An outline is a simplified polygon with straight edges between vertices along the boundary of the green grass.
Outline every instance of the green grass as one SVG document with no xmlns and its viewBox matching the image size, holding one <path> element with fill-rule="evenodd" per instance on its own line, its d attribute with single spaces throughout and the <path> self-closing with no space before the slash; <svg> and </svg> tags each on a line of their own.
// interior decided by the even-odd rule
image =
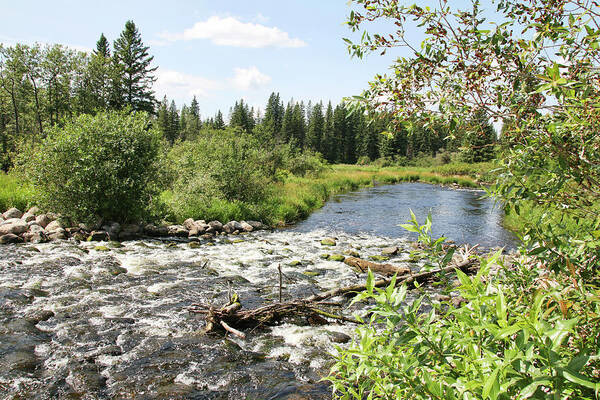
<svg viewBox="0 0 600 400">
<path fill-rule="evenodd" d="M 12 207 L 15 207 L 23 211 L 35 204 L 35 195 L 33 187 L 29 184 L 15 175 L 2 173 L 0 171 L 0 212 L 3 212 Z"/>
</svg>

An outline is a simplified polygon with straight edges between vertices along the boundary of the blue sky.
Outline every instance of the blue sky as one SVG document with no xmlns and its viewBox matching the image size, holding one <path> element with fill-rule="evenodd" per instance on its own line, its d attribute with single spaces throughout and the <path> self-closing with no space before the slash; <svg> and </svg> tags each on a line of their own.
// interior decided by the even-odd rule
<svg viewBox="0 0 600 400">
<path fill-rule="evenodd" d="M 350 30 L 343 24 L 350 9 L 346 0 L 275 0 L 172 1 L 111 1 L 98 2 L 57 0 L 53 1 L 12 1 L 0 0 L 4 20 L 0 27 L 0 41 L 6 44 L 23 43 L 59 43 L 81 49 L 92 49 L 102 32 L 112 42 L 119 34 L 129 18 L 135 22 L 158 67 L 155 91 L 160 99 L 165 94 L 180 106 L 191 101 L 193 95 L 197 96 L 203 117 L 212 116 L 219 108 L 226 114 L 236 100 L 243 98 L 252 106 L 263 108 L 271 91 L 279 92 L 283 99 L 340 101 L 342 97 L 361 93 L 375 73 L 385 71 L 398 52 L 381 57 L 374 55 L 364 60 L 351 59 L 342 38 L 351 36 Z"/>
</svg>

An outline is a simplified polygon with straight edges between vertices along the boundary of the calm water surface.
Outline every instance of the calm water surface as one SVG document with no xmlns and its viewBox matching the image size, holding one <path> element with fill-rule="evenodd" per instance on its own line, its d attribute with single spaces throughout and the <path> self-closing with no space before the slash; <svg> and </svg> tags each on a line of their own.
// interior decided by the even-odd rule
<svg viewBox="0 0 600 400">
<path fill-rule="evenodd" d="M 407 221 L 410 217 L 410 209 L 414 212 L 419 222 L 423 224 L 429 211 L 432 215 L 434 237 L 444 236 L 459 243 L 479 244 L 484 247 L 501 247 L 514 248 L 517 242 L 515 236 L 501 226 L 503 211 L 490 199 L 482 199 L 483 191 L 456 189 L 421 183 L 408 183 L 395 185 L 386 185 L 337 196 L 320 210 L 311 215 L 307 220 L 295 226 L 293 230 L 301 232 L 307 232 L 316 228 L 345 232 L 350 234 L 365 233 L 382 236 L 416 238 L 398 225 Z"/>
</svg>

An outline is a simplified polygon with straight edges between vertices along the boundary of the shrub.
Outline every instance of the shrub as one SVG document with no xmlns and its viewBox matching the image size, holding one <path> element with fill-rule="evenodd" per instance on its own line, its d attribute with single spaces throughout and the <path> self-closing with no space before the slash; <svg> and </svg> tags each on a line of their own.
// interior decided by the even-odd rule
<svg viewBox="0 0 600 400">
<path fill-rule="evenodd" d="M 227 202 L 246 203 L 246 206 L 238 205 L 238 207 L 248 208 L 250 204 L 257 204 L 264 200 L 269 192 L 269 185 L 275 180 L 267 153 L 262 152 L 258 141 L 250 135 L 232 131 L 204 131 L 196 140 L 183 142 L 174 146 L 168 156 L 173 182 L 173 195 L 170 200 L 170 206 L 177 219 L 206 217 L 209 212 L 214 213 L 213 204 Z"/>
<path fill-rule="evenodd" d="M 159 133 L 150 127 L 149 117 L 146 113 L 104 112 L 94 116 L 83 115 L 67 123 L 64 128 L 56 127 L 48 131 L 48 136 L 34 149 L 22 155 L 22 163 L 27 176 L 38 191 L 40 204 L 44 207 L 79 221 L 93 221 L 99 219 L 123 222 L 140 220 L 147 217 L 157 188 L 158 170 L 157 157 L 159 146 Z"/>
</svg>

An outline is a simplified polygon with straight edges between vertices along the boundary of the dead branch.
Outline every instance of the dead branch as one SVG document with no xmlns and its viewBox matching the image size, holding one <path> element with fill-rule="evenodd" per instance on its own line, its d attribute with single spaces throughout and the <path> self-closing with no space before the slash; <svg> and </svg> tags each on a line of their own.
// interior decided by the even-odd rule
<svg viewBox="0 0 600 400">
<path fill-rule="evenodd" d="M 233 294 L 227 304 L 219 309 L 205 304 L 195 304 L 187 309 L 193 313 L 204 314 L 206 322 L 205 332 L 213 332 L 220 328 L 243 339 L 246 335 L 240 330 L 275 324 L 287 317 L 310 316 L 320 315 L 345 322 L 358 323 L 357 320 L 323 310 L 318 307 L 325 305 L 324 300 L 340 296 L 358 293 L 367 289 L 366 283 L 338 288 L 304 298 L 285 302 L 274 303 L 247 310 L 243 310 L 237 294 Z M 452 265 L 442 268 L 416 274 L 410 274 L 410 270 L 406 271 L 400 267 L 390 266 L 397 269 L 396 285 L 406 284 L 413 286 L 415 282 L 424 283 L 434 278 L 437 274 L 452 273 L 457 269 L 464 270 L 475 265 L 477 260 L 471 257 L 474 248 L 467 248 L 456 256 Z M 381 287 L 389 285 L 392 280 L 391 276 L 373 282 L 374 287 Z M 387 267 L 381 273 L 385 273 L 390 271 Z M 404 274 L 399 278 L 399 272 Z M 338 307 L 343 304 L 334 304 Z"/>
<path fill-rule="evenodd" d="M 396 275 L 400 276 L 402 275 L 409 274 L 411 270 L 407 267 L 395 266 L 391 264 L 380 264 L 354 257 L 348 257 L 344 259 L 344 263 L 365 273 L 366 273 L 370 268 L 372 272 L 391 277 L 391 276 Z"/>
</svg>

